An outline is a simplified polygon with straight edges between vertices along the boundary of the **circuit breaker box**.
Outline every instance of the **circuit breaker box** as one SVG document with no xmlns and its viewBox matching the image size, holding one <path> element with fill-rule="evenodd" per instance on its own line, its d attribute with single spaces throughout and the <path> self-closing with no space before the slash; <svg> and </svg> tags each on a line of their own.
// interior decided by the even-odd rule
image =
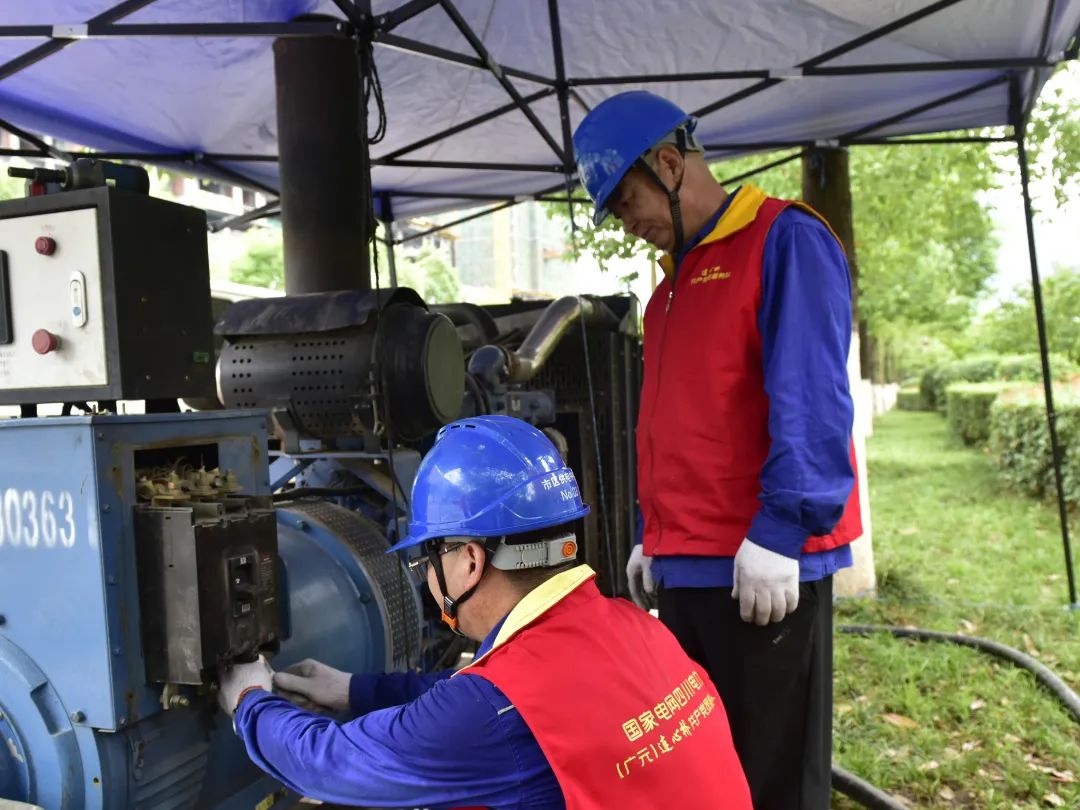
<svg viewBox="0 0 1080 810">
<path fill-rule="evenodd" d="M 131 192 L 102 187 L 0 202 L 0 404 L 196 397 L 213 395 L 213 346 L 205 213 L 197 209 Z"/>
<path fill-rule="evenodd" d="M 134 523 L 142 622 L 143 652 L 148 683 L 201 684 L 207 672 L 235 660 L 252 660 L 260 651 L 275 650 L 280 642 L 280 606 L 276 576 L 278 558 L 276 516 L 268 497 L 243 497 L 173 506 L 139 505 L 135 510 Z"/>
</svg>

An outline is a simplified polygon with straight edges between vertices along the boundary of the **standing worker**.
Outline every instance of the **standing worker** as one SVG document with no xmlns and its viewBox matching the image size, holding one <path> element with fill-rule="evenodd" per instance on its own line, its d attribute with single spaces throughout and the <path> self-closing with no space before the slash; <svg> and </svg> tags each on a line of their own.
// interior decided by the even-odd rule
<svg viewBox="0 0 1080 810">
<path fill-rule="evenodd" d="M 643 518 L 642 540 L 633 549 L 627 568 L 633 600 L 647 608 L 655 597 L 661 617 L 691 657 L 707 669 L 728 711 L 734 740 L 757 810 L 822 810 L 829 806 L 831 774 L 832 655 L 832 574 L 852 563 L 849 543 L 861 534 L 851 437 L 853 414 L 846 364 L 852 332 L 850 275 L 841 245 L 822 218 L 804 204 L 770 198 L 749 184 L 729 194 L 713 177 L 693 133 L 697 122 L 672 102 L 639 90 L 610 97 L 587 114 L 573 136 L 579 178 L 595 204 L 594 224 L 613 214 L 625 230 L 664 251 L 663 276 L 644 315 L 644 379 L 637 433 L 639 495 Z"/>
<path fill-rule="evenodd" d="M 571 525 L 586 514 L 575 478 L 548 438 L 529 424 L 506 416 L 481 416 L 444 426 L 420 467 L 413 487 L 410 535 L 391 549 L 421 551 L 409 566 L 423 578 L 452 629 L 482 643 L 472 664 L 456 673 L 349 675 L 312 660 L 275 675 L 264 660 L 220 673 L 221 701 L 255 764 L 298 793 L 327 801 L 382 806 L 608 809 L 750 810 L 749 791 L 733 747 L 725 712 L 713 685 L 661 623 L 622 600 L 604 598 L 595 586 L 593 570 L 575 562 L 578 545 Z M 272 692 L 272 685 L 332 710 L 352 712 L 358 718 L 344 724 L 303 710 Z M 644 668 L 628 667 L 645 649 L 649 653 Z"/>
</svg>

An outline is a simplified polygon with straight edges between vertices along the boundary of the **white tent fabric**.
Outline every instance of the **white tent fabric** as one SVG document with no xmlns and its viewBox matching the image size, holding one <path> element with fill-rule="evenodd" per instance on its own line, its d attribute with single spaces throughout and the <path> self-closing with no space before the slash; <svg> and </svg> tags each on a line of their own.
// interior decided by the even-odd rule
<svg viewBox="0 0 1080 810">
<path fill-rule="evenodd" d="M 601 99 L 621 90 L 646 87 L 701 115 L 698 135 L 715 157 L 785 143 L 796 145 L 836 139 L 847 141 L 1010 124 L 1010 92 L 1013 82 L 1026 109 L 1080 28 L 1080 0 L 557 0 L 572 127 Z M 270 157 L 277 154 L 274 73 L 271 37 L 88 36 L 18 70 L 10 61 L 50 41 L 39 36 L 15 38 L 11 27 L 80 24 L 116 6 L 119 0 L 12 0 L 0 4 L 0 118 L 32 133 L 56 136 L 97 150 Z M 389 118 L 386 138 L 371 149 L 373 159 L 508 164 L 529 169 L 375 165 L 373 189 L 392 193 L 395 216 L 408 215 L 564 188 L 563 159 L 518 108 L 420 149 L 401 152 L 405 147 L 512 102 L 491 71 L 405 50 L 420 42 L 472 58 L 478 55 L 438 2 L 376 40 L 375 56 Z M 547 79 L 508 78 L 522 96 L 547 93 L 529 106 L 560 150 L 564 145 L 548 2 L 541 0 L 458 0 L 453 4 L 498 64 Z M 279 23 L 310 12 L 342 18 L 348 0 L 127 0 L 135 10 L 117 23 Z M 276 163 L 233 160 L 221 164 L 265 186 L 277 188 Z M 742 78 L 648 81 L 644 77 L 730 71 L 769 71 Z M 375 18 L 399 8 L 405 0 L 375 0 Z M 880 37 L 866 35 L 922 12 L 923 16 Z M 819 63 L 809 62 L 859 39 L 867 41 Z M 834 67 L 850 70 L 851 75 L 819 74 Z M 911 63 L 934 63 L 934 69 L 914 69 Z M 908 65 L 889 73 L 887 65 Z"/>
</svg>

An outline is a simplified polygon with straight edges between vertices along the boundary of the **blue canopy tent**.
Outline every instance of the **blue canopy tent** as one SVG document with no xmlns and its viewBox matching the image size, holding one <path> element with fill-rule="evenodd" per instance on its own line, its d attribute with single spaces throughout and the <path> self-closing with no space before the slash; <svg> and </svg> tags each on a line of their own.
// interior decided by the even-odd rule
<svg viewBox="0 0 1080 810">
<path fill-rule="evenodd" d="M 373 50 L 373 100 L 386 131 L 371 149 L 371 198 L 380 220 L 489 203 L 488 211 L 527 199 L 572 200 L 574 174 L 569 134 L 591 106 L 623 88 L 647 86 L 700 117 L 699 134 L 711 158 L 776 148 L 924 142 L 931 133 L 995 126 L 1009 127 L 1008 136 L 955 140 L 1009 140 L 1018 147 L 1049 422 L 1071 605 L 1077 606 L 1032 225 L 1024 125 L 1038 92 L 1057 64 L 1080 53 L 1080 0 L 895 0 L 884 4 L 855 0 L 593 0 L 578 2 L 514 0 L 47 0 L 0 5 L 0 124 L 33 146 L 1 154 L 67 159 L 71 156 L 38 137 L 47 135 L 88 146 L 97 156 L 183 167 L 276 195 L 279 186 L 273 43 L 278 37 L 348 37 Z M 245 219 L 278 211 L 276 201 Z"/>
</svg>

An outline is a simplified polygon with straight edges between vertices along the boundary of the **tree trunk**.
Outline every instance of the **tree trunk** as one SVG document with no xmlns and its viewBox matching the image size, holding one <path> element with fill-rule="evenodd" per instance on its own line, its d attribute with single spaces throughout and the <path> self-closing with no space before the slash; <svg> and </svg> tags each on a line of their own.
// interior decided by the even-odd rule
<svg viewBox="0 0 1080 810">
<path fill-rule="evenodd" d="M 848 151 L 843 148 L 813 148 L 804 153 L 802 160 L 802 191 L 804 200 L 826 219 L 843 245 L 848 261 L 852 279 L 852 304 L 853 320 L 857 323 L 858 274 L 853 223 Z M 860 334 L 864 339 L 866 335 L 860 323 Z M 865 338 L 861 343 L 865 351 L 866 343 Z"/>
<path fill-rule="evenodd" d="M 854 235 L 848 154 L 845 149 L 834 148 L 824 149 L 815 148 L 805 152 L 802 161 L 802 187 L 804 199 L 829 222 L 843 246 L 848 259 L 852 280 L 853 340 L 859 345 L 849 360 L 849 374 L 856 412 L 852 439 L 857 459 L 859 489 L 864 533 L 852 546 L 854 566 L 837 573 L 834 582 L 834 593 L 839 596 L 873 595 L 876 589 L 868 479 L 866 473 L 866 438 L 872 431 L 872 387 L 863 380 L 874 367 L 874 340 L 865 323 L 858 319 L 857 292 L 858 277 Z"/>
</svg>

